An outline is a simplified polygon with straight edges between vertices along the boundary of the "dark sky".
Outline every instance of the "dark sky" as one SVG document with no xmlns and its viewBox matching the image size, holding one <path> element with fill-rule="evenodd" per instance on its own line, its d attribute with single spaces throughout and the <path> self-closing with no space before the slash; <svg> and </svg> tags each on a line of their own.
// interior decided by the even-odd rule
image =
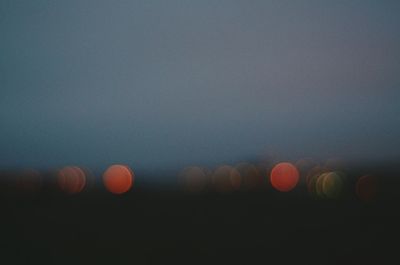
<svg viewBox="0 0 400 265">
<path fill-rule="evenodd" d="M 216 163 L 239 160 L 271 153 L 287 157 L 341 157 L 345 159 L 390 159 L 400 155 L 400 1 L 126 1 L 0 1 L 0 167 L 52 167 L 71 164 L 99 167 L 112 163 L 128 163 L 134 168 L 161 168 L 191 164 Z"/>
</svg>

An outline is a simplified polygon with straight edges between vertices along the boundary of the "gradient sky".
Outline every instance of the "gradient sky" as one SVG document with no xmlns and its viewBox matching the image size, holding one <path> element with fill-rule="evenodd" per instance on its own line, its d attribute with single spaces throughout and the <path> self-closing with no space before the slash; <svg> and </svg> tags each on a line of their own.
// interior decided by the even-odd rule
<svg viewBox="0 0 400 265">
<path fill-rule="evenodd" d="M 112 163 L 128 163 L 134 168 L 161 168 L 191 164 L 222 163 L 270 154 L 296 158 L 304 156 L 323 157 L 341 157 L 347 159 L 390 159 L 400 157 L 400 1 L 122 1 L 0 1 L 0 167 L 53 167 L 69 164 L 99 167 Z"/>
</svg>

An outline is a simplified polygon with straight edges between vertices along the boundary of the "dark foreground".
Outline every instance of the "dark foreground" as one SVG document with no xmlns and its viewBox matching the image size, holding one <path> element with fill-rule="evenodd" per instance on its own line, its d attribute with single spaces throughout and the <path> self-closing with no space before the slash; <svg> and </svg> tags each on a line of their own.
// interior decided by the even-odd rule
<svg viewBox="0 0 400 265">
<path fill-rule="evenodd" d="M 93 190 L 70 196 L 51 191 L 23 197 L 1 196 L 0 243 L 0 264 L 234 264 L 397 264 L 400 260 L 399 248 L 400 214 L 399 180 L 394 171 L 380 176 L 381 192 L 374 201 L 363 202 L 350 192 L 341 199 L 333 200 L 316 199 L 310 196 L 301 185 L 292 192 L 282 193 L 269 189 L 247 192 L 236 192 L 224 194 L 210 191 L 198 194 L 189 194 L 175 190 L 135 188 L 127 194 L 116 196 L 101 190 Z"/>
</svg>

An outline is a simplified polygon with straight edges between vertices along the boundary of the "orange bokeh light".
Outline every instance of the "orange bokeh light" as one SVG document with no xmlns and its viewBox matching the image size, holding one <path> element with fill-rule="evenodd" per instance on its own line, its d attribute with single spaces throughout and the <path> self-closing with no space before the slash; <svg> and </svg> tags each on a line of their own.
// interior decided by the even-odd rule
<svg viewBox="0 0 400 265">
<path fill-rule="evenodd" d="M 62 169 L 58 172 L 58 184 L 61 189 L 66 192 L 71 194 L 78 193 L 82 191 L 86 184 L 86 176 L 83 170 L 78 167 L 74 167 L 70 166 L 72 167 L 66 167 Z"/>
<path fill-rule="evenodd" d="M 276 165 L 275 165 L 271 172 L 270 177 L 270 181 L 273 187 L 279 191 L 284 192 L 286 192 L 292 190 L 297 184 L 299 180 L 299 173 L 297 169 L 293 164 L 285 162 L 283 162 Z"/>
<path fill-rule="evenodd" d="M 132 187 L 134 179 L 134 174 L 132 170 L 128 167 L 123 165 L 112 165 L 107 169 L 103 175 L 103 181 L 106 188 L 106 189 L 112 193 L 117 194 L 122 194 L 126 192 Z"/>
</svg>

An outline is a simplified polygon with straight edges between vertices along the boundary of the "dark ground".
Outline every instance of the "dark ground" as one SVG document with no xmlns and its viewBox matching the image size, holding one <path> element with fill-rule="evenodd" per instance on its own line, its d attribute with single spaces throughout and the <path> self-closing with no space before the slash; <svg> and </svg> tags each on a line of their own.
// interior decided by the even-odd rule
<svg viewBox="0 0 400 265">
<path fill-rule="evenodd" d="M 210 191 L 197 194 L 190 194 L 172 189 L 157 189 L 153 187 L 136 185 L 129 193 L 120 196 L 112 195 L 99 188 L 71 196 L 49 189 L 37 194 L 25 196 L 13 196 L 3 190 L 1 198 L 0 240 L 0 264 L 234 264 L 400 264 L 399 244 L 400 208 L 400 177 L 396 171 L 387 169 L 374 171 L 379 178 L 380 192 L 374 201 L 366 202 L 360 201 L 353 192 L 355 177 L 350 178 L 344 197 L 337 200 L 316 199 L 309 195 L 302 184 L 290 193 L 280 193 L 268 187 L 257 191 L 222 194 Z"/>
</svg>

